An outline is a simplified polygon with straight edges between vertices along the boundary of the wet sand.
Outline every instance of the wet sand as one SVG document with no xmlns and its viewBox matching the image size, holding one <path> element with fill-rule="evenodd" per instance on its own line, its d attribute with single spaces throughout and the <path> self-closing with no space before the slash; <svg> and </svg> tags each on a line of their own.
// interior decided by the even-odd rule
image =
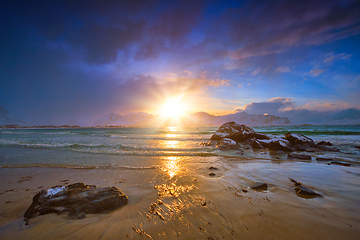
<svg viewBox="0 0 360 240">
<path fill-rule="evenodd" d="M 357 239 L 360 235 L 360 168 L 329 165 L 311 162 L 256 160 L 241 160 L 234 158 L 189 158 L 184 160 L 180 158 L 158 158 L 157 168 L 143 169 L 77 169 L 34 167 L 22 168 L 0 168 L 0 239 L 167 239 Z M 100 187 L 117 186 L 129 197 L 129 203 L 121 208 L 106 214 L 89 214 L 85 219 L 75 220 L 69 219 L 64 215 L 49 214 L 32 218 L 27 226 L 23 220 L 23 215 L 32 202 L 32 198 L 40 189 L 78 182 L 82 182 Z M 294 190 L 294 184 L 289 181 L 288 176 L 295 179 L 324 196 L 310 199 L 299 197 Z M 268 191 L 257 191 L 249 188 L 256 180 L 268 183 Z M 218 169 L 209 170 L 210 165 Z M 216 176 L 209 176 L 212 171 Z"/>
</svg>

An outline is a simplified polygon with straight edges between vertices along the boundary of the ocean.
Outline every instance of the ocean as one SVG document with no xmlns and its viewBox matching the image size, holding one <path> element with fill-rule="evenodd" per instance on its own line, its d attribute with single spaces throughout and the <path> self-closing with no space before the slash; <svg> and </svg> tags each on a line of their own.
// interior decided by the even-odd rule
<svg viewBox="0 0 360 240">
<path fill-rule="evenodd" d="M 252 159 L 279 159 L 279 157 L 266 150 L 254 151 L 246 149 L 240 150 L 221 150 L 212 146 L 204 146 L 200 143 L 208 142 L 213 133 L 217 130 L 217 127 L 182 128 L 169 127 L 160 129 L 150 128 L 93 128 L 71 129 L 0 129 L 0 167 L 58 167 L 81 168 L 154 167 L 150 161 L 144 161 L 138 159 L 164 158 L 162 159 L 177 158 L 187 159 L 191 158 L 215 160 L 221 158 Z M 318 156 L 340 159 L 349 162 L 360 162 L 360 135 L 360 125 L 293 125 L 287 126 L 268 126 L 254 127 L 254 131 L 269 134 L 282 135 L 289 131 L 302 134 L 311 138 L 316 142 L 329 141 L 341 152 L 309 153 L 314 159 Z"/>
</svg>

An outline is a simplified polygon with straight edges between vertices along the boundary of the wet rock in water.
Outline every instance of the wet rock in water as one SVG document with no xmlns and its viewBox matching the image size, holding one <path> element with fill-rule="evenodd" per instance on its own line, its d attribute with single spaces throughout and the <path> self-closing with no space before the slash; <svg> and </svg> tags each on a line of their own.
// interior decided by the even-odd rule
<svg viewBox="0 0 360 240">
<path fill-rule="evenodd" d="M 332 158 L 320 157 L 316 157 L 316 161 L 332 161 L 333 159 Z"/>
<path fill-rule="evenodd" d="M 200 145 L 203 146 L 215 146 L 216 144 L 216 142 L 212 141 L 208 142 L 201 142 Z"/>
<path fill-rule="evenodd" d="M 253 138 L 258 139 L 263 139 L 267 140 L 271 138 L 271 137 L 265 134 L 261 133 L 254 132 L 252 135 Z"/>
<path fill-rule="evenodd" d="M 330 165 L 337 165 L 342 166 L 349 167 L 352 165 L 350 163 L 335 161 L 333 161 L 328 164 Z"/>
<path fill-rule="evenodd" d="M 257 190 L 266 190 L 268 189 L 268 185 L 264 182 L 255 182 L 251 187 L 252 189 Z"/>
<path fill-rule="evenodd" d="M 294 147 L 296 151 L 307 151 L 305 150 L 310 149 L 313 148 L 309 146 L 311 145 L 306 144 L 300 145 L 302 144 L 295 144 Z"/>
<path fill-rule="evenodd" d="M 263 149 L 264 148 L 262 144 L 256 139 L 251 139 L 251 145 L 253 149 Z"/>
<path fill-rule="evenodd" d="M 208 176 L 216 176 L 216 174 L 212 172 L 208 174 L 210 175 Z"/>
<path fill-rule="evenodd" d="M 315 147 L 316 145 L 314 141 L 312 139 L 301 134 L 297 134 L 290 132 L 289 132 L 285 134 L 285 139 L 289 141 L 290 143 L 294 145 L 296 144 L 303 145 L 305 144 L 311 147 Z"/>
<path fill-rule="evenodd" d="M 339 152 L 341 151 L 337 148 L 333 146 L 320 145 L 316 147 L 319 149 L 325 151 L 335 152 Z"/>
<path fill-rule="evenodd" d="M 290 142 L 284 139 L 280 139 L 280 140 L 273 141 L 269 143 L 269 149 L 272 150 L 280 150 L 289 152 L 290 151 L 294 151 L 294 149 L 291 145 Z"/>
<path fill-rule="evenodd" d="M 27 210 L 24 215 L 24 221 L 28 224 L 29 219 L 36 217 L 36 216 L 51 213 L 56 213 L 58 214 L 67 213 L 70 219 L 79 219 L 83 218 L 90 213 L 103 213 L 112 211 L 128 203 L 128 198 L 121 190 L 116 187 L 97 188 L 95 185 L 86 185 L 83 183 L 76 183 L 66 186 L 56 186 L 46 190 L 42 190 L 34 196 L 32 204 Z"/>
<path fill-rule="evenodd" d="M 287 158 L 290 159 L 296 159 L 307 160 L 311 160 L 311 156 L 304 154 L 289 153 Z"/>
<path fill-rule="evenodd" d="M 278 155 L 282 155 L 286 153 L 285 152 L 281 150 L 279 150 L 275 153 Z"/>
<path fill-rule="evenodd" d="M 294 189 L 297 195 L 297 196 L 305 198 L 310 198 L 321 197 L 323 196 L 308 187 L 302 185 L 302 183 L 295 180 L 291 178 L 289 178 L 290 181 L 294 183 L 296 187 Z"/>
<path fill-rule="evenodd" d="M 228 122 L 220 126 L 218 130 L 212 135 L 211 140 L 218 141 L 219 141 L 224 138 L 229 138 L 237 142 L 240 142 L 244 141 L 249 138 L 254 134 L 254 130 L 251 128 L 245 125 L 241 125 L 233 121 L 232 122 Z"/>
<path fill-rule="evenodd" d="M 218 143 L 218 147 L 222 150 L 237 149 L 239 148 L 236 142 L 233 140 L 229 138 L 223 138 L 222 140 L 221 138 L 219 145 Z"/>
<path fill-rule="evenodd" d="M 325 141 L 320 141 L 322 142 L 317 143 L 317 146 L 323 145 L 324 146 L 333 146 L 333 144 L 329 142 Z"/>
<path fill-rule="evenodd" d="M 317 152 L 320 150 L 316 148 L 311 147 L 309 148 L 308 148 L 304 151 L 309 152 Z"/>
<path fill-rule="evenodd" d="M 321 195 L 317 193 L 308 187 L 301 185 L 298 186 L 294 188 L 296 189 L 294 189 L 297 195 L 301 197 L 308 198 L 312 198 L 321 196 Z"/>
<path fill-rule="evenodd" d="M 218 170 L 218 168 L 211 166 L 210 165 L 209 170 Z"/>
</svg>

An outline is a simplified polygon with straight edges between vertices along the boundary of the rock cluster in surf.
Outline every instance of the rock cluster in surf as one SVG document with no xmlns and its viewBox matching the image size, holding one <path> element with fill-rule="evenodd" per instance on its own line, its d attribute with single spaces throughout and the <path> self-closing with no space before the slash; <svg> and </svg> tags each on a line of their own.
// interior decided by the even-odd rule
<svg viewBox="0 0 360 240">
<path fill-rule="evenodd" d="M 61 214 L 66 213 L 70 219 L 81 219 L 86 217 L 86 214 L 93 213 L 103 213 L 112 211 L 128 203 L 128 198 L 121 190 L 116 187 L 97 188 L 95 185 L 87 185 L 83 183 L 76 183 L 65 186 L 57 186 L 46 190 L 42 190 L 34 196 L 32 204 L 27 210 L 24 215 L 24 221 L 28 224 L 29 219 L 36 217 L 36 216 L 51 213 Z"/>
<path fill-rule="evenodd" d="M 232 122 L 228 122 L 219 127 L 219 129 L 210 137 L 211 142 L 203 145 L 215 145 L 222 149 L 231 149 L 238 148 L 240 143 L 251 145 L 253 149 L 261 149 L 265 148 L 272 150 L 288 152 L 299 151 L 306 151 L 310 152 L 315 151 L 340 151 L 331 144 L 332 143 L 322 141 L 316 144 L 312 139 L 303 135 L 290 132 L 286 133 L 284 136 L 274 135 L 268 135 L 256 132 L 250 127 L 236 123 L 233 120 Z M 288 158 L 309 159 L 304 154 L 298 155 L 294 154 L 290 154 Z"/>
</svg>

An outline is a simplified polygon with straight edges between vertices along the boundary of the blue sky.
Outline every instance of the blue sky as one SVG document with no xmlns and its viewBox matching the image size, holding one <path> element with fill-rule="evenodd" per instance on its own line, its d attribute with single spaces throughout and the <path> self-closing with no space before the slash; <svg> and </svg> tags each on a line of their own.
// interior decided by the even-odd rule
<svg viewBox="0 0 360 240">
<path fill-rule="evenodd" d="M 11 115 L 33 124 L 63 124 L 71 122 L 90 123 L 111 112 L 122 114 L 142 111 L 157 114 L 167 98 L 179 95 L 188 106 L 187 113 L 205 111 L 216 115 L 230 113 L 237 109 L 251 113 L 262 114 L 266 113 L 288 117 L 294 122 L 306 122 L 305 115 L 310 119 L 333 117 L 344 123 L 360 123 L 360 1 L 45 1 L 15 1 L 0 1 L 1 54 L 0 65 L 0 103 Z"/>
</svg>

